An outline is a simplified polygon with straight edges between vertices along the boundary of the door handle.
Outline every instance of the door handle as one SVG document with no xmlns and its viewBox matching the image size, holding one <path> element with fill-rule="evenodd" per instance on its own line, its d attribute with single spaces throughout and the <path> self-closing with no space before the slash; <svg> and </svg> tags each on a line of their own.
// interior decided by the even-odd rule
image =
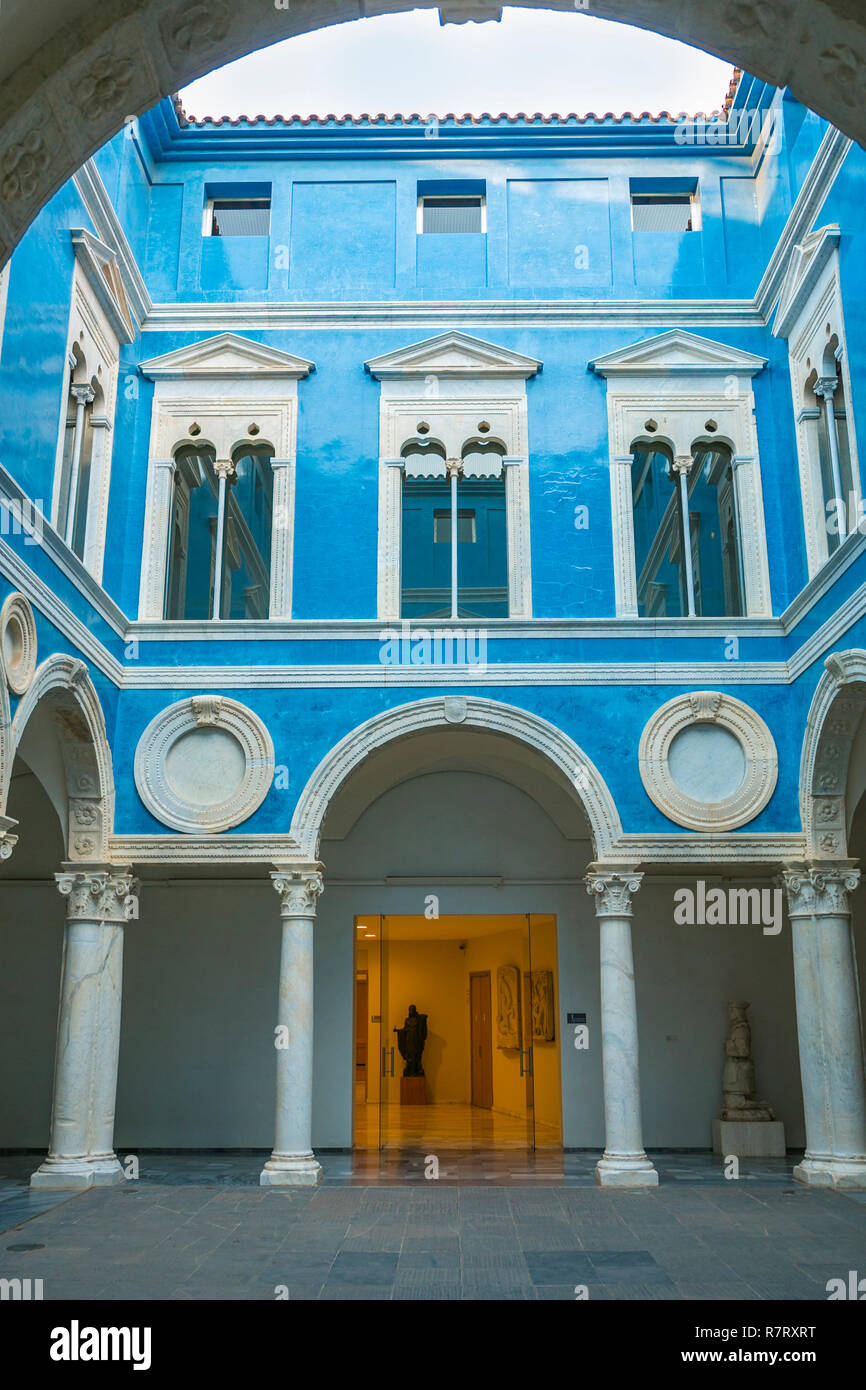
<svg viewBox="0 0 866 1390">
<path fill-rule="evenodd" d="M 392 1046 L 390 1049 L 390 1058 L 391 1064 L 390 1071 L 390 1075 L 393 1079 L 395 1072 L 395 1050 Z"/>
<path fill-rule="evenodd" d="M 520 1065 L 520 1077 L 525 1076 L 533 1077 L 532 1056 L 532 1051 L 531 1047 L 525 1050 L 521 1049 L 519 1053 Z M 526 1067 L 524 1067 L 524 1055 L 527 1059 Z"/>
</svg>

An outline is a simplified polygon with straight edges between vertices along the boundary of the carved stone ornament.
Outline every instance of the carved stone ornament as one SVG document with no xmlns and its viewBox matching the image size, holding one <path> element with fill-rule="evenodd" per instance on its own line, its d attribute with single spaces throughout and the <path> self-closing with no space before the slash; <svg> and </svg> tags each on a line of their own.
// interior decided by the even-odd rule
<svg viewBox="0 0 866 1390">
<path fill-rule="evenodd" d="M 69 869 L 55 875 L 59 892 L 68 899 L 67 920 L 118 924 L 138 917 L 137 901 L 140 884 L 128 869 L 108 867 L 92 869 Z"/>
<path fill-rule="evenodd" d="M 639 746 L 639 770 L 644 787 L 654 804 L 673 822 L 694 830 L 722 832 L 740 827 L 756 817 L 769 801 L 776 786 L 778 766 L 776 748 L 768 726 L 752 708 L 731 696 L 713 690 L 682 694 L 664 704 L 646 723 Z"/>
<path fill-rule="evenodd" d="M 844 916 L 850 912 L 848 894 L 857 887 L 860 879 L 860 871 L 852 866 L 843 864 L 836 865 L 820 863 L 816 865 L 807 864 L 785 866 L 780 877 L 787 893 L 789 916 L 793 918 L 801 917 Z"/>
<path fill-rule="evenodd" d="M 0 650 L 4 675 L 9 691 L 16 695 L 23 695 L 32 683 L 37 661 L 37 641 L 35 620 L 30 603 L 23 594 L 15 592 L 8 595 L 0 610 Z"/>
<path fill-rule="evenodd" d="M 520 1014 L 520 971 L 515 965 L 500 965 L 497 969 L 497 1048 L 502 1049 L 518 1049 L 521 1045 Z"/>
<path fill-rule="evenodd" d="M 533 970 L 531 998 L 532 1010 L 532 1038 L 537 1041 L 555 1041 L 555 1010 L 553 972 L 549 970 Z"/>
<path fill-rule="evenodd" d="M 317 900 L 323 890 L 322 865 L 318 865 L 308 870 L 287 869 L 274 871 L 271 875 L 273 885 L 280 897 L 280 912 L 282 917 L 299 917 L 310 918 L 315 916 Z"/>
<path fill-rule="evenodd" d="M 639 889 L 644 875 L 638 872 L 597 869 L 588 871 L 585 879 L 587 891 L 594 900 L 596 913 L 599 918 L 608 917 L 632 917 L 632 897 Z"/>
<path fill-rule="evenodd" d="M 136 751 L 134 767 L 135 783 L 142 801 L 156 818 L 173 829 L 194 833 L 217 833 L 243 822 L 260 806 L 272 784 L 274 768 L 274 748 L 266 727 L 254 712 L 236 701 L 221 696 L 207 695 L 188 698 L 163 710 L 144 730 Z"/>
</svg>

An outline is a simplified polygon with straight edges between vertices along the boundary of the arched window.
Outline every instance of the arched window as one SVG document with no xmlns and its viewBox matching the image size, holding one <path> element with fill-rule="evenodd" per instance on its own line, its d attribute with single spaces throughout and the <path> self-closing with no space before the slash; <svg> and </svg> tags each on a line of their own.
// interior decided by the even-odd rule
<svg viewBox="0 0 866 1390">
<path fill-rule="evenodd" d="M 87 364 L 80 347 L 76 343 L 72 349 L 72 368 L 68 395 L 57 514 L 57 527 L 67 544 L 80 558 L 84 558 L 93 440 L 93 421 L 94 405 L 101 393 L 98 383 L 87 378 Z"/>
<path fill-rule="evenodd" d="M 671 454 L 647 442 L 636 445 L 632 457 L 632 492 L 639 615 L 648 617 L 741 615 L 744 611 L 744 588 L 734 481 L 730 450 L 704 443 L 694 445 L 691 454 L 674 462 Z"/>
<path fill-rule="evenodd" d="M 165 615 L 168 619 L 267 618 L 269 609 L 269 582 L 273 488 L 270 447 L 246 445 L 236 451 L 231 463 L 216 463 L 213 448 L 186 445 L 176 451 L 166 588 Z"/>
<path fill-rule="evenodd" d="M 436 441 L 411 441 L 403 447 L 402 548 L 402 617 L 446 619 L 508 617 L 508 588 L 506 503 L 502 461 L 505 451 L 498 442 L 471 439 L 463 448 L 461 458 L 446 460 L 444 447 Z"/>
</svg>

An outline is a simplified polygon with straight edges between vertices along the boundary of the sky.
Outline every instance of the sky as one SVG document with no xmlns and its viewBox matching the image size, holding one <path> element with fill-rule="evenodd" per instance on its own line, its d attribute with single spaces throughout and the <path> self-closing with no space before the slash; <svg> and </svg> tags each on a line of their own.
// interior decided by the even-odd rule
<svg viewBox="0 0 866 1390">
<path fill-rule="evenodd" d="M 292 38 L 226 66 L 188 86 L 182 93 L 184 108 L 192 116 L 372 114 L 429 114 L 534 111 L 584 114 L 631 111 L 711 112 L 722 106 L 733 66 L 685 45 L 648 32 L 577 13 L 505 9 L 501 22 L 440 26 L 437 10 L 422 10 L 355 21 Z"/>
</svg>

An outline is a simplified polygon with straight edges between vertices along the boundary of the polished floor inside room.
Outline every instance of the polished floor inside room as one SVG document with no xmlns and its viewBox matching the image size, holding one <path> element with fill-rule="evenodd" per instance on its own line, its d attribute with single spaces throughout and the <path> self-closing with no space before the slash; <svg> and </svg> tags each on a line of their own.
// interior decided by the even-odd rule
<svg viewBox="0 0 866 1390">
<path fill-rule="evenodd" d="M 79 1194 L 30 1193 L 26 1185 L 38 1154 L 0 1158 L 0 1277 L 42 1279 L 44 1300 L 86 1299 L 559 1300 L 706 1300 L 825 1300 L 827 1281 L 862 1267 L 866 1238 L 866 1193 L 844 1194 L 805 1188 L 791 1179 L 794 1158 L 742 1161 L 738 1181 L 726 1180 L 721 1161 L 707 1153 L 654 1153 L 660 1187 L 638 1193 L 597 1189 L 593 1177 L 596 1154 L 440 1154 L 439 1181 L 427 1179 L 420 1153 L 322 1154 L 323 1182 L 318 1189 L 262 1189 L 256 1186 L 263 1154 L 141 1154 L 139 1180 Z"/>
</svg>

